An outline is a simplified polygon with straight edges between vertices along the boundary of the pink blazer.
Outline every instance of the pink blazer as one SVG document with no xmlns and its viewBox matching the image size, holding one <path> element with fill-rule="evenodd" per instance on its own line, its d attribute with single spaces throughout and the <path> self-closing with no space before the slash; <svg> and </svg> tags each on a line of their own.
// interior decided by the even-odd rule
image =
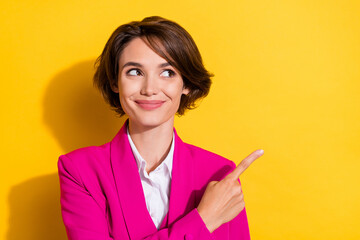
<svg viewBox="0 0 360 240">
<path fill-rule="evenodd" d="M 232 161 L 198 147 L 182 142 L 175 130 L 175 144 L 169 206 L 169 210 L 161 225 L 159 231 L 155 226 L 147 209 L 138 169 L 128 139 L 126 131 L 127 120 L 111 141 L 100 146 L 92 146 L 81 148 L 60 156 L 58 162 L 58 170 L 60 182 L 61 194 L 60 202 L 63 221 L 66 229 L 67 235 L 70 240 L 108 240 L 112 239 L 117 240 L 168 240 L 206 240 L 210 239 L 225 240 L 249 240 L 250 238 L 246 213 L 245 209 L 231 221 L 222 225 L 211 234 L 196 209 L 209 182 L 214 180 L 219 181 L 237 166 Z"/>
</svg>

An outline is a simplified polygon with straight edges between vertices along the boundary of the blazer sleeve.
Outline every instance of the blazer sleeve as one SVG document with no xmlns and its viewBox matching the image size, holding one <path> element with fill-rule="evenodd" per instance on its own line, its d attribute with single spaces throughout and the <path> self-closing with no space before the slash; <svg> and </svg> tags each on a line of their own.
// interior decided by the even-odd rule
<svg viewBox="0 0 360 240">
<path fill-rule="evenodd" d="M 210 240 L 215 239 L 206 226 L 198 212 L 196 208 L 190 211 L 190 212 L 167 228 L 162 229 L 151 235 L 142 239 L 144 240 L 185 240 Z"/>
<path fill-rule="evenodd" d="M 239 215 L 229 222 L 229 234 L 230 238 L 228 239 L 239 239 L 250 240 L 250 236 L 247 218 L 246 213 L 246 209 L 244 208 L 240 213 Z"/>
<path fill-rule="evenodd" d="M 112 239 L 109 235 L 105 214 L 97 203 L 92 197 L 83 185 L 79 174 L 76 168 L 72 167 L 71 159 L 63 155 L 59 157 L 58 164 L 58 171 L 61 191 L 60 198 L 62 216 L 67 234 L 69 240 L 81 240 L 79 239 L 94 240 L 104 239 L 108 240 Z"/>
<path fill-rule="evenodd" d="M 69 240 L 97 240 L 104 239 L 109 240 L 113 239 L 109 233 L 109 227 L 106 218 L 106 214 L 102 208 L 89 193 L 83 184 L 79 173 L 72 163 L 70 158 L 62 154 L 58 161 L 58 170 L 61 192 L 60 199 L 62 216 L 67 234 Z M 154 233 L 148 236 L 144 236 L 143 240 L 193 240 L 191 239 L 209 240 L 214 239 L 199 214 L 196 208 L 194 209 L 177 221 L 166 228 L 161 229 Z"/>
</svg>

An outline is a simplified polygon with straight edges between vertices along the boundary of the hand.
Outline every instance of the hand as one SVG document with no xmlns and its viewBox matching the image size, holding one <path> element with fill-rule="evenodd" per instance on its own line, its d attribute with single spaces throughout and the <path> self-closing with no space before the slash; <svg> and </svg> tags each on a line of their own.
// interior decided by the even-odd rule
<svg viewBox="0 0 360 240">
<path fill-rule="evenodd" d="M 200 215 L 210 232 L 212 232 L 220 226 L 236 217 L 244 208 L 245 206 L 242 189 L 238 181 L 238 179 L 243 172 L 258 158 L 263 155 L 263 150 L 256 150 L 240 162 L 236 168 L 220 181 L 213 181 L 209 182 L 202 198 L 197 208 Z"/>
</svg>

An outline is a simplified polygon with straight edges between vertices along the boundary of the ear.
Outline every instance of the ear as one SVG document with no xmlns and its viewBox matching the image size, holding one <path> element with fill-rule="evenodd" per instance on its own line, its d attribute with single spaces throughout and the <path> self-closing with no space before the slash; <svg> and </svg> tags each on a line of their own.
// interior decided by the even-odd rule
<svg viewBox="0 0 360 240">
<path fill-rule="evenodd" d="M 119 90 L 117 85 L 113 84 L 112 86 L 111 84 L 111 88 L 113 92 L 118 93 L 119 93 Z"/>
<path fill-rule="evenodd" d="M 187 95 L 190 91 L 190 89 L 184 87 L 182 91 L 182 95 L 183 94 Z"/>
</svg>

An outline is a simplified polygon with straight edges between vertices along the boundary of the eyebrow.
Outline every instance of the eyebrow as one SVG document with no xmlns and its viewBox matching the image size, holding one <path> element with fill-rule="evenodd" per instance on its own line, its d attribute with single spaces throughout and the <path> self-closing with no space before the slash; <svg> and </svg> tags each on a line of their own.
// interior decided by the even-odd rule
<svg viewBox="0 0 360 240">
<path fill-rule="evenodd" d="M 126 66 L 130 66 L 143 67 L 143 65 L 139 63 L 135 62 L 128 62 L 124 64 L 122 68 L 125 68 Z M 169 66 L 171 66 L 171 64 L 167 62 L 165 63 L 159 64 L 158 67 L 161 68 Z"/>
</svg>

